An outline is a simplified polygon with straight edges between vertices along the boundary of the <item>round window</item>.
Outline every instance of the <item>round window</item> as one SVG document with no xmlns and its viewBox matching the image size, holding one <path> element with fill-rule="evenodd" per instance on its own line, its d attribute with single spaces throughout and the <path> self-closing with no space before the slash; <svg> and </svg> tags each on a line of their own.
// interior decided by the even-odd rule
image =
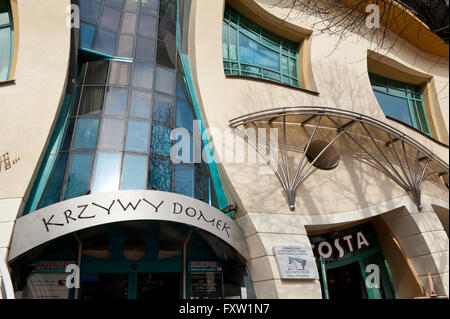
<svg viewBox="0 0 450 319">
<path fill-rule="evenodd" d="M 320 169 L 327 170 L 333 169 L 338 166 L 340 159 L 340 155 L 334 146 L 325 147 L 330 143 L 322 140 L 315 140 L 317 141 L 312 141 L 306 153 L 306 156 L 310 162 L 310 163 L 314 162 L 313 166 Z M 322 154 L 322 152 L 326 148 L 326 149 Z"/>
<path fill-rule="evenodd" d="M 146 243 L 141 238 L 133 237 L 128 239 L 127 239 L 124 244 L 122 249 L 124 257 L 128 260 L 131 261 L 138 261 L 142 259 L 146 255 L 147 247 Z"/>
</svg>

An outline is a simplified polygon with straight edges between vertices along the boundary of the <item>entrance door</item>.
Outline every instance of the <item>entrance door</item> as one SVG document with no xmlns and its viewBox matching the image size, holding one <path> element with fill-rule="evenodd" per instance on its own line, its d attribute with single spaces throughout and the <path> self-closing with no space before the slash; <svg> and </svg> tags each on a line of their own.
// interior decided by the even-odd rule
<svg viewBox="0 0 450 319">
<path fill-rule="evenodd" d="M 137 284 L 136 299 L 180 299 L 180 273 L 139 273 L 137 277 Z"/>
<path fill-rule="evenodd" d="M 128 299 L 129 291 L 128 292 L 129 280 L 129 274 L 120 274 L 98 273 L 92 274 L 83 274 L 81 278 L 81 299 L 107 300 L 116 299 Z"/>
<path fill-rule="evenodd" d="M 328 291 L 330 299 L 366 299 L 367 297 L 363 280 L 358 262 L 354 262 L 345 266 L 333 269 L 327 270 L 326 275 L 327 275 Z"/>
<path fill-rule="evenodd" d="M 128 273 L 86 273 L 81 275 L 81 299 L 115 300 L 120 299 L 180 299 L 180 273 L 142 273 L 130 272 Z"/>
</svg>

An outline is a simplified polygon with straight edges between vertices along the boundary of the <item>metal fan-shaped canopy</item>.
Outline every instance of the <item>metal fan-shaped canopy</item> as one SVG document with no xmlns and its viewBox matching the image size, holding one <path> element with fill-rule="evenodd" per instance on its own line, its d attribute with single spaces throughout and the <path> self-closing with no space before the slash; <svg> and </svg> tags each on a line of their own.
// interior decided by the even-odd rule
<svg viewBox="0 0 450 319">
<path fill-rule="evenodd" d="M 355 112 L 339 109 L 323 107 L 288 107 L 261 111 L 238 117 L 230 121 L 229 125 L 235 132 L 245 138 L 258 152 L 272 169 L 278 178 L 285 192 L 291 211 L 295 210 L 295 194 L 297 189 L 314 170 L 313 169 L 326 155 L 340 139 L 345 138 L 359 150 L 358 159 L 374 167 L 389 177 L 408 193 L 418 208 L 422 211 L 421 196 L 422 185 L 425 180 L 435 178 L 440 179 L 448 186 L 449 165 L 417 141 L 389 125 L 373 118 Z M 277 139 L 271 141 L 266 132 L 271 128 L 278 128 L 279 133 Z M 319 138 L 322 146 L 319 151 L 315 150 L 314 159 L 310 155 L 312 146 Z M 292 161 L 288 161 L 288 153 L 298 152 L 296 167 L 292 167 Z M 303 138 L 304 143 L 299 144 L 299 135 Z M 258 136 L 248 133 L 257 131 Z"/>
</svg>

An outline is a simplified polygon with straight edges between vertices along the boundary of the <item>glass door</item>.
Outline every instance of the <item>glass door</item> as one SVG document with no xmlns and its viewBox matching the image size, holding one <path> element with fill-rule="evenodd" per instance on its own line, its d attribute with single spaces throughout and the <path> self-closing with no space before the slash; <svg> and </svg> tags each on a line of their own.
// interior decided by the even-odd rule
<svg viewBox="0 0 450 319">
<path fill-rule="evenodd" d="M 180 280 L 181 278 L 180 273 L 138 273 L 137 276 L 136 295 L 136 299 L 180 299 Z"/>
<path fill-rule="evenodd" d="M 181 293 L 180 286 L 181 277 L 180 273 L 144 273 L 131 272 L 127 273 L 86 273 L 81 275 L 81 299 L 106 300 L 131 299 L 179 299 Z"/>
<path fill-rule="evenodd" d="M 92 299 L 95 300 L 105 300 L 128 299 L 129 295 L 129 274 L 124 273 L 120 274 L 100 273 L 90 273 L 81 275 L 81 299 L 88 300 Z"/>
</svg>

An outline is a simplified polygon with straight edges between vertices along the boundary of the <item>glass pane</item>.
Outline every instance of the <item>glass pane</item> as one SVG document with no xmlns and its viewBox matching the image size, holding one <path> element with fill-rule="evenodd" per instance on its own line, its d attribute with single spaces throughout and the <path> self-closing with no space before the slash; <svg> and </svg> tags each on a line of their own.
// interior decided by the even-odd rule
<svg viewBox="0 0 450 319">
<path fill-rule="evenodd" d="M 148 60 L 148 61 L 153 62 L 155 61 L 155 42 L 156 40 L 149 38 L 138 37 L 136 44 L 135 58 L 139 59 Z"/>
<path fill-rule="evenodd" d="M 3 81 L 7 80 L 11 59 L 10 55 L 11 51 L 11 34 L 9 26 L 8 28 L 4 28 L 0 29 L 0 82 Z"/>
<path fill-rule="evenodd" d="M 95 42 L 93 48 L 93 49 L 106 54 L 112 55 L 114 54 L 116 38 L 116 33 L 100 29 L 98 29 L 96 35 Z"/>
<path fill-rule="evenodd" d="M 133 86 L 138 87 L 150 89 L 154 88 L 153 87 L 153 81 L 154 65 L 141 62 L 135 62 L 134 64 L 133 81 Z"/>
<path fill-rule="evenodd" d="M 280 58 L 279 54 L 273 51 L 266 48 L 255 41 L 240 33 L 239 39 L 239 43 L 240 47 L 239 52 L 241 61 L 249 63 L 255 65 L 270 68 L 276 70 L 280 70 Z"/>
<path fill-rule="evenodd" d="M 72 153 L 64 195 L 64 200 L 81 196 L 86 195 L 89 191 L 91 174 L 94 157 L 94 153 Z"/>
<path fill-rule="evenodd" d="M 287 57 L 283 56 L 281 58 L 281 72 L 285 74 L 289 74 L 288 59 Z"/>
<path fill-rule="evenodd" d="M 61 190 L 63 185 L 63 181 L 65 170 L 67 158 L 68 157 L 67 153 L 62 153 L 57 156 L 53 169 L 48 180 L 45 188 L 37 208 L 39 209 L 50 205 L 58 202 Z"/>
<path fill-rule="evenodd" d="M 122 9 L 123 4 L 123 0 L 104 0 L 106 6 L 107 5 L 111 7 L 113 7 L 117 9 Z"/>
<path fill-rule="evenodd" d="M 289 60 L 289 64 L 290 74 L 292 77 L 297 77 L 297 68 L 296 61 L 294 59 L 290 58 Z"/>
<path fill-rule="evenodd" d="M 121 274 L 99 273 L 81 273 L 81 299 L 90 300 L 113 300 L 128 299 L 129 281 L 128 283 L 129 273 Z"/>
<path fill-rule="evenodd" d="M 100 11 L 100 5 L 101 4 L 96 1 L 88 0 L 80 0 L 80 19 L 83 21 L 89 22 L 95 24 L 97 24 Z"/>
<path fill-rule="evenodd" d="M 389 87 L 387 91 L 391 94 L 393 94 L 406 97 L 405 83 L 389 79 L 387 79 L 387 83 Z"/>
<path fill-rule="evenodd" d="M 76 116 L 78 112 L 78 106 L 80 101 L 79 96 L 81 91 L 81 87 L 75 87 L 72 95 L 70 99 L 69 112 L 69 116 Z"/>
<path fill-rule="evenodd" d="M 141 0 L 141 13 L 148 14 L 153 14 L 157 15 L 158 14 L 159 0 Z"/>
<path fill-rule="evenodd" d="M 136 12 L 138 7 L 138 0 L 127 0 L 126 5 L 126 10 L 132 12 Z"/>
<path fill-rule="evenodd" d="M 171 94 L 175 94 L 175 72 L 174 72 L 170 70 L 159 67 L 156 68 L 155 90 L 157 90 L 164 93 Z"/>
<path fill-rule="evenodd" d="M 177 7 L 176 3 L 173 3 L 166 0 L 162 0 L 160 4 L 160 18 L 175 22 L 176 21 L 177 13 Z"/>
<path fill-rule="evenodd" d="M 169 160 L 165 160 L 151 157 L 150 161 L 149 178 L 149 182 L 148 189 L 152 189 L 154 187 L 161 191 L 166 191 L 170 192 L 171 188 L 172 170 L 171 163 Z"/>
<path fill-rule="evenodd" d="M 160 65 L 166 66 L 170 68 L 175 68 L 176 58 L 176 49 L 175 45 L 169 45 L 162 41 L 158 41 L 157 52 L 157 63 Z"/>
<path fill-rule="evenodd" d="M 103 101 L 104 97 L 105 89 L 104 87 L 83 87 L 83 96 L 79 112 L 79 115 L 95 114 L 99 114 L 101 112 L 103 105 Z"/>
<path fill-rule="evenodd" d="M 85 48 L 90 49 L 92 46 L 92 44 L 95 32 L 95 27 L 84 23 L 81 23 L 81 48 Z"/>
<path fill-rule="evenodd" d="M 140 14 L 139 19 L 138 34 L 146 36 L 156 37 L 157 21 L 157 17 L 153 16 L 148 16 Z"/>
<path fill-rule="evenodd" d="M 137 15 L 133 13 L 126 12 L 124 15 L 121 28 L 121 33 L 124 33 L 135 34 L 136 30 Z"/>
<path fill-rule="evenodd" d="M 97 141 L 98 130 L 99 122 L 99 118 L 78 118 L 77 124 L 76 131 L 72 148 L 75 149 L 91 149 L 95 148 Z"/>
<path fill-rule="evenodd" d="M 231 27 L 230 28 L 229 35 L 230 39 L 229 44 L 229 59 L 232 60 L 237 60 L 237 30 Z"/>
<path fill-rule="evenodd" d="M 133 53 L 134 39 L 134 37 L 130 35 L 120 35 L 117 50 L 116 56 L 120 57 L 124 57 L 131 58 Z"/>
<path fill-rule="evenodd" d="M 229 29 L 228 25 L 225 23 L 223 24 L 222 35 L 222 47 L 223 59 L 229 59 L 228 48 L 229 39 L 228 35 Z"/>
<path fill-rule="evenodd" d="M 131 190 L 146 189 L 146 177 L 148 158 L 147 156 L 136 155 L 132 154 L 125 154 L 124 158 L 123 171 L 122 185 L 121 189 L 126 190 Z"/>
<path fill-rule="evenodd" d="M 180 273 L 137 273 L 137 299 L 152 300 L 178 300 L 180 297 L 180 277 L 181 277 Z M 170 286 L 170 289 L 165 288 Z"/>
<path fill-rule="evenodd" d="M 123 85 L 125 86 L 129 84 L 129 79 L 131 63 L 112 61 L 111 64 L 110 76 L 109 81 L 110 84 Z"/>
<path fill-rule="evenodd" d="M 176 40 L 176 25 L 175 23 L 164 20 L 160 20 L 159 23 L 158 35 L 158 39 L 162 40 L 166 43 L 174 44 L 175 46 Z"/>
<path fill-rule="evenodd" d="M 194 171 L 193 167 L 181 165 L 175 165 L 175 181 L 174 192 L 180 194 L 192 197 L 194 196 L 194 190 L 193 186 L 194 178 Z"/>
<path fill-rule="evenodd" d="M 7 2 L 8 1 L 0 1 L 0 25 L 5 25 L 10 23 L 9 12 L 9 6 Z"/>
<path fill-rule="evenodd" d="M 381 93 L 378 92 L 374 92 L 377 99 L 383 111 L 386 115 L 398 120 L 411 126 L 413 125 L 411 118 L 407 99 L 403 98 L 396 97 Z"/>
<path fill-rule="evenodd" d="M 156 94 L 155 97 L 154 105 L 153 120 L 156 121 L 166 123 L 172 123 L 172 112 L 174 103 L 173 101 L 173 97 L 159 94 Z"/>
<path fill-rule="evenodd" d="M 170 137 L 171 132 L 171 128 L 162 125 L 154 124 L 152 129 L 152 133 L 151 152 L 156 155 L 162 156 L 169 157 L 170 155 L 172 144 Z"/>
<path fill-rule="evenodd" d="M 93 177 L 92 193 L 106 192 L 111 191 L 115 191 L 119 189 L 121 163 L 122 153 L 105 153 L 101 152 L 98 153 L 94 172 Z"/>
<path fill-rule="evenodd" d="M 126 145 L 125 149 L 128 151 L 141 152 L 146 153 L 148 152 L 150 124 L 149 122 L 130 120 L 128 122 L 127 138 L 126 141 Z"/>
<path fill-rule="evenodd" d="M 187 90 L 186 85 L 184 81 L 184 77 L 182 73 L 178 71 L 177 76 L 177 89 L 176 87 L 177 93 L 177 97 L 190 101 L 190 97 Z"/>
<path fill-rule="evenodd" d="M 100 26 L 104 27 L 106 29 L 111 30 L 117 32 L 120 20 L 121 14 L 121 12 L 119 11 L 106 6 L 105 5 L 102 12 L 102 16 L 100 20 Z"/>
<path fill-rule="evenodd" d="M 107 95 L 105 105 L 105 113 L 113 115 L 125 115 L 127 107 L 128 95 L 128 88 L 108 87 L 107 91 Z"/>
<path fill-rule="evenodd" d="M 130 107 L 129 116 L 132 117 L 142 118 L 146 119 L 150 119 L 151 113 L 152 97 L 152 93 L 138 90 L 133 90 L 132 93 Z"/>
<path fill-rule="evenodd" d="M 429 134 L 430 133 L 428 129 L 427 121 L 426 116 L 422 102 L 416 101 L 410 101 L 410 103 L 415 103 L 415 107 L 419 118 L 418 117 L 417 121 L 420 125 L 420 129 L 425 133 Z"/>
<path fill-rule="evenodd" d="M 119 150 L 123 149 L 124 140 L 125 122 L 123 119 L 104 118 L 102 121 L 98 148 L 104 149 Z"/>
<path fill-rule="evenodd" d="M 193 111 L 190 105 L 188 105 L 185 101 L 177 100 L 177 106 L 176 123 L 177 127 L 181 127 L 186 128 L 189 132 L 193 133 L 193 122 L 194 118 Z"/>
<path fill-rule="evenodd" d="M 95 61 L 97 62 L 92 62 L 88 63 L 87 72 L 85 80 L 85 84 L 105 84 L 106 82 L 107 75 L 108 71 L 109 63 L 108 61 Z"/>
<path fill-rule="evenodd" d="M 207 203 L 209 203 L 209 184 L 210 186 L 209 176 L 202 173 L 197 170 L 195 172 L 195 198 L 196 198 Z"/>
<path fill-rule="evenodd" d="M 69 119 L 66 125 L 67 125 L 64 135 L 63 141 L 62 143 L 61 150 L 69 150 L 71 145 L 73 133 L 74 126 L 75 122 L 75 118 L 73 117 L 71 118 L 69 118 Z"/>
</svg>

